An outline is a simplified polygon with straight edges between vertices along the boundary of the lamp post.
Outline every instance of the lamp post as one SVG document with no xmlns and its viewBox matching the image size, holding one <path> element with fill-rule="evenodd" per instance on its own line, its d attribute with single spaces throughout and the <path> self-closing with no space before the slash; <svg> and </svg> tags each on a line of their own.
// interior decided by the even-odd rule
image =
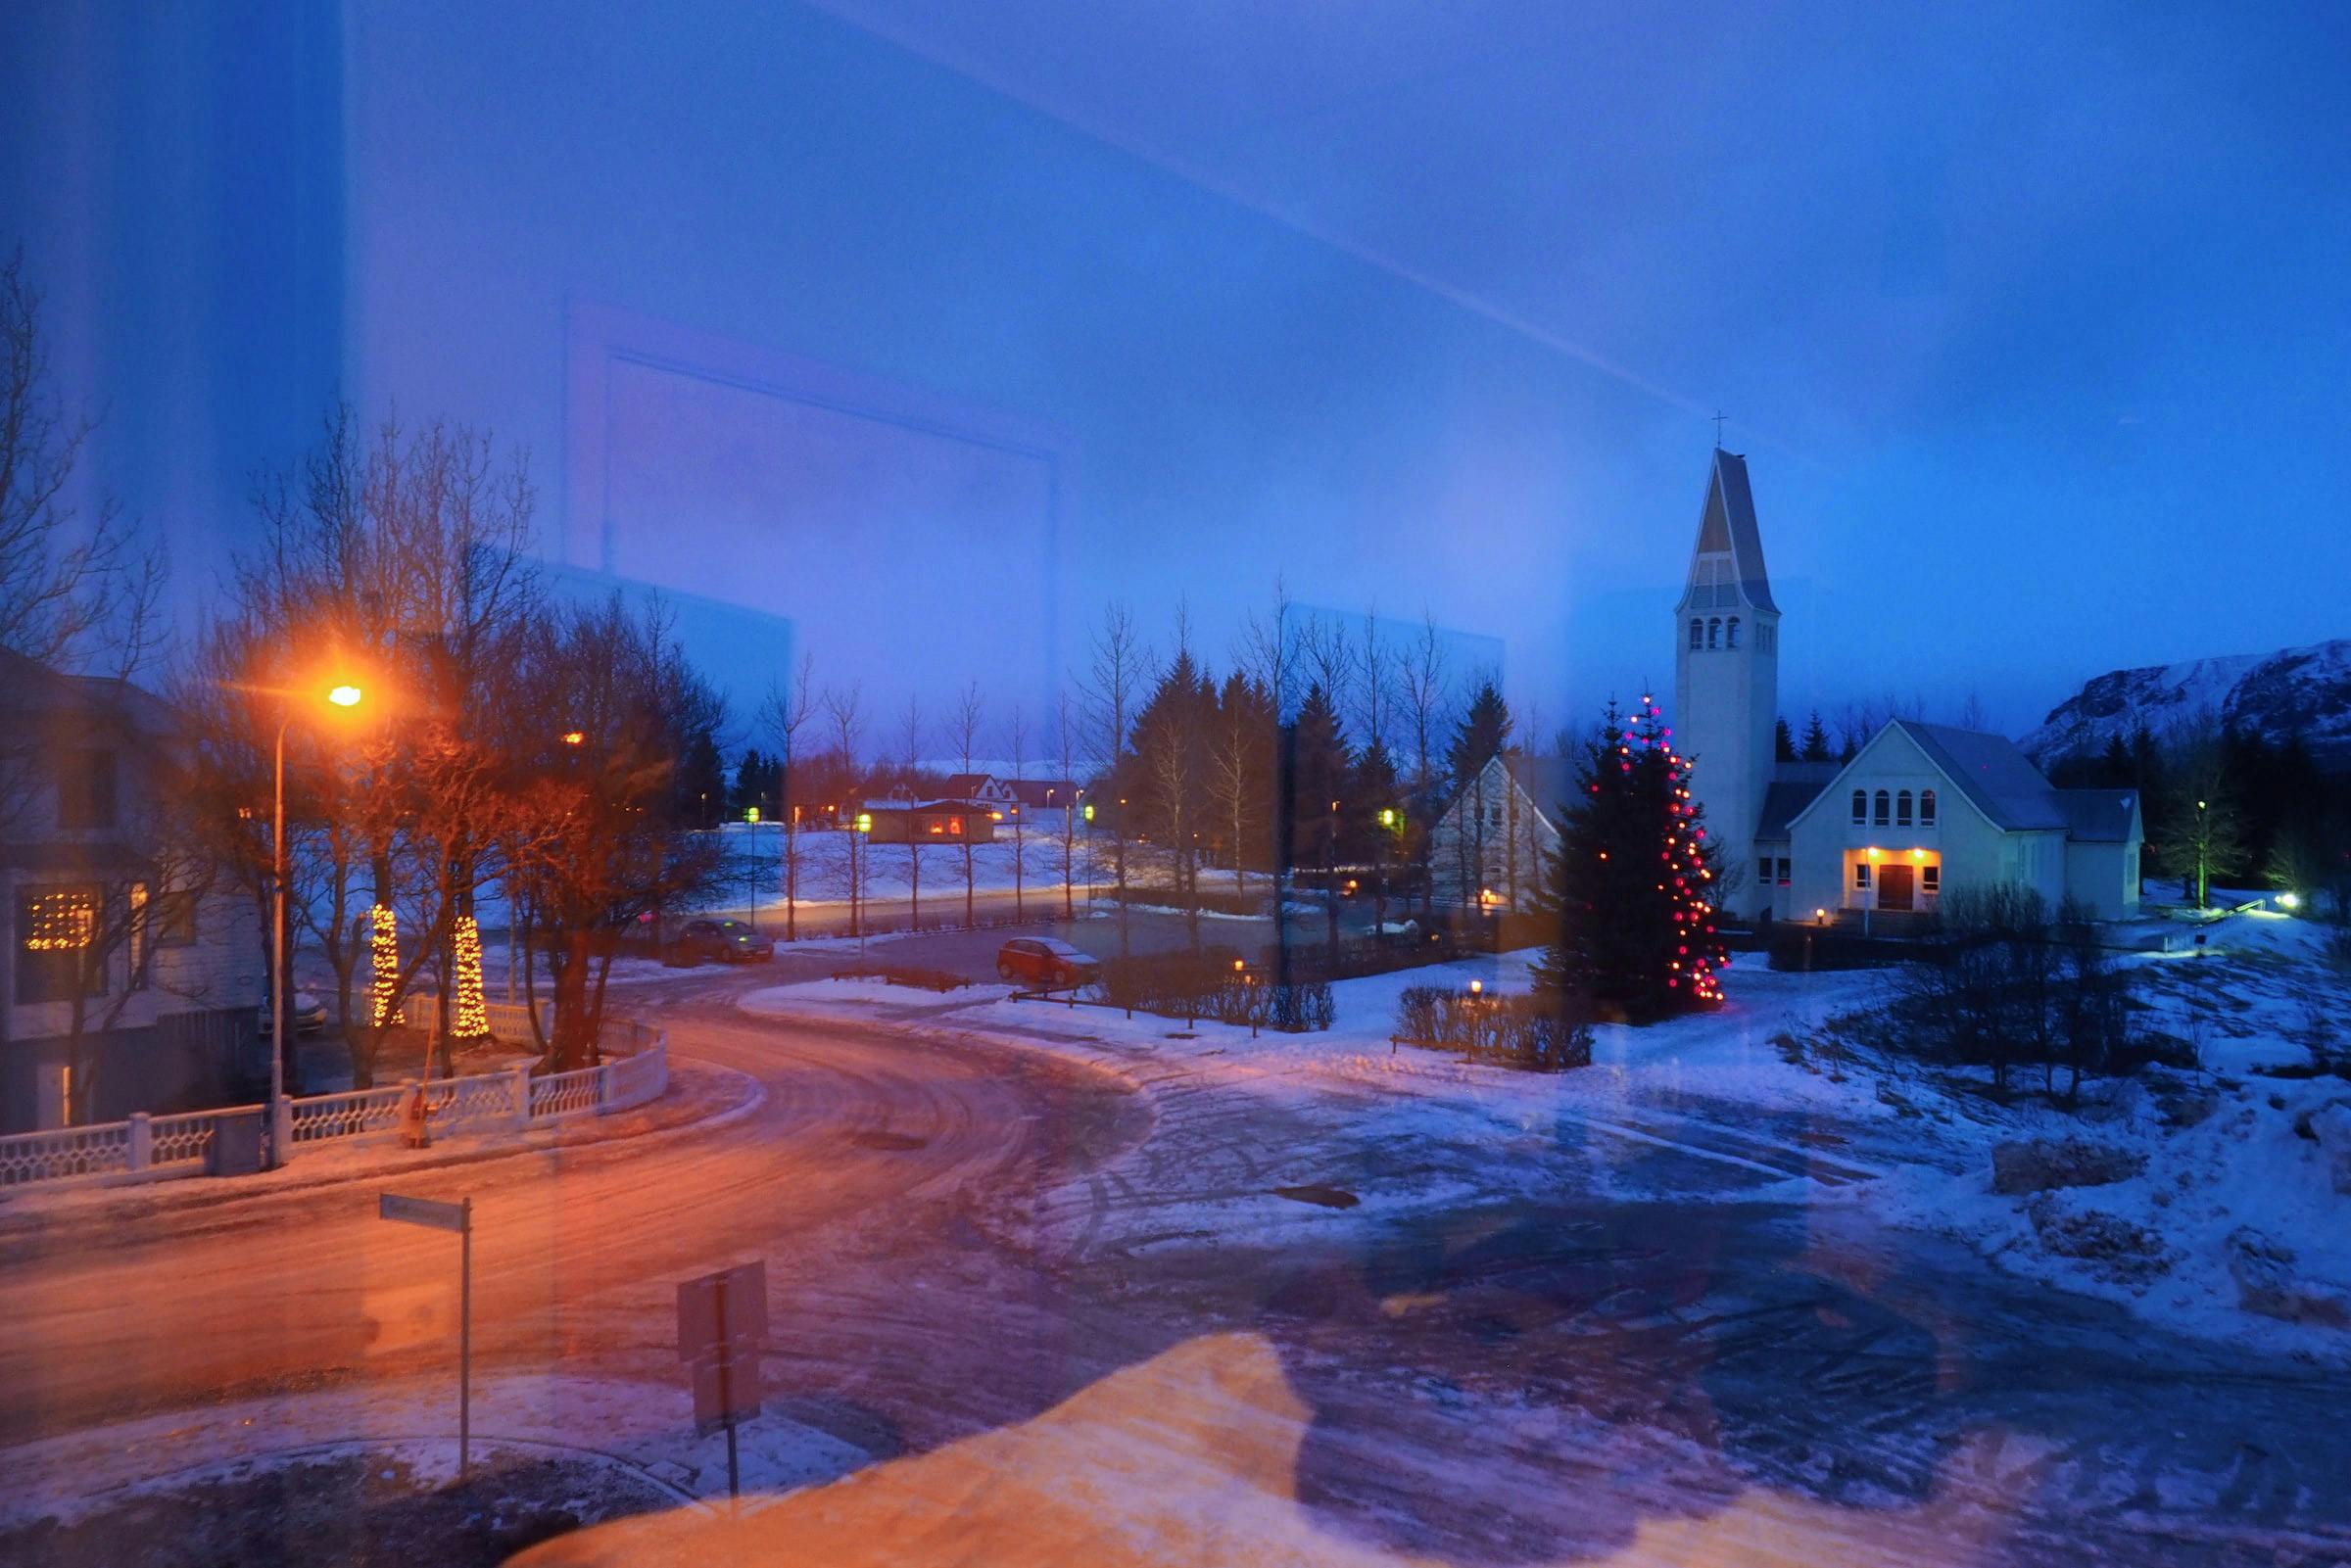
<svg viewBox="0 0 2351 1568">
<path fill-rule="evenodd" d="M 273 750 L 272 882 L 272 937 L 270 1087 L 264 1168 L 274 1168 L 284 1162 L 286 1108 L 284 1092 L 288 990 L 284 777 L 284 741 L 294 714 L 290 706 L 282 708 Z M 357 706 L 364 695 L 358 686 L 346 683 L 334 686 L 325 692 L 327 702 L 347 709 Z"/>
</svg>

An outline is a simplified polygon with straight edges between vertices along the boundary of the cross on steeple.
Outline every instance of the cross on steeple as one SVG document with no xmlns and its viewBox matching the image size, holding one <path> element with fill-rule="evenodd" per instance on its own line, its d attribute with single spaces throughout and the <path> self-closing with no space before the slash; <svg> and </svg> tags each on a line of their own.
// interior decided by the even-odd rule
<svg viewBox="0 0 2351 1568">
<path fill-rule="evenodd" d="M 1719 450 L 1722 444 L 1723 429 L 1727 416 L 1719 411 L 1712 418 L 1717 427 L 1715 447 Z"/>
</svg>

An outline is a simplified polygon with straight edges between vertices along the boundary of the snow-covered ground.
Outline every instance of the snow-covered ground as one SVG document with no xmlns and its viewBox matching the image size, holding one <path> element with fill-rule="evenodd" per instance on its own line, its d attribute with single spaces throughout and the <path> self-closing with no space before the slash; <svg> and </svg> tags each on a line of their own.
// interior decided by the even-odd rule
<svg viewBox="0 0 2351 1568">
<path fill-rule="evenodd" d="M 2351 1357 L 2351 1196 L 2336 1192 L 2337 1146 L 2315 1139 L 2351 1136 L 2351 1084 L 2333 1076 L 2280 1078 L 2264 1072 L 2308 1061 L 2305 1032 L 2351 1010 L 2351 982 L 2325 961 L 2323 927 L 2275 916 L 2242 915 L 2215 924 L 2205 956 L 2135 956 L 2146 1026 L 2199 1044 L 2202 1071 L 2152 1069 L 2136 1080 L 2092 1080 L 2080 1110 L 2064 1110 L 2028 1091 L 1998 1105 L 1978 1074 L 1943 1071 L 1907 1060 L 1784 1052 L 1775 1037 L 1815 1038 L 1822 1022 L 1880 1000 L 1890 982 L 1885 974 L 1787 974 L 1742 960 L 1723 1010 L 1644 1028 L 1600 1026 L 1591 1069 L 1558 1075 L 1526 1074 L 1391 1041 L 1399 994 L 1410 985 L 1481 983 L 1490 995 L 1525 989 L 1532 952 L 1345 981 L 1334 987 L 1338 1023 L 1325 1033 L 1251 1037 L 1247 1028 L 1011 1001 L 1009 986 L 980 986 L 944 995 L 866 982 L 817 981 L 751 991 L 740 1004 L 752 1012 L 864 1017 L 980 1031 L 1097 1062 L 1108 1052 L 1248 1077 L 1265 1093 L 1321 1094 L 1342 1080 L 1398 1092 L 1366 1104 L 1365 1127 L 1397 1139 L 1478 1139 L 1500 1126 L 1555 1141 L 1570 1123 L 1598 1127 L 1800 1186 L 1791 1195 L 1962 1238 L 2005 1269 L 2108 1300 L 2193 1335 L 2333 1358 Z M 2029 1140 L 2083 1142 L 2140 1169 L 2124 1180 L 2038 1193 L 1993 1192 L 1994 1147 Z M 2265 1267 L 2318 1304 L 2306 1322 L 2284 1322 L 2245 1308 L 2245 1277 Z M 1724 1186 L 1723 1197 L 1754 1197 L 1753 1181 Z M 2326 1322 L 2329 1298 L 2345 1304 L 2342 1325 Z"/>
</svg>

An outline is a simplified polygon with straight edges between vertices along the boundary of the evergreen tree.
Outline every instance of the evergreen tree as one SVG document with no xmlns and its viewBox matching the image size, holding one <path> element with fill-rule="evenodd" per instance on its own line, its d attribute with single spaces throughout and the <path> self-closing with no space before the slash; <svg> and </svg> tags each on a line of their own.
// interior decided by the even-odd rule
<svg viewBox="0 0 2351 1568">
<path fill-rule="evenodd" d="M 1342 823 L 1342 849 L 1351 863 L 1368 860 L 1372 864 L 1375 925 L 1385 925 L 1389 869 L 1395 858 L 1396 831 L 1393 822 L 1381 823 L 1380 812 L 1401 810 L 1402 783 L 1394 761 L 1383 740 L 1373 739 L 1357 760 L 1347 795 L 1348 809 Z"/>
<path fill-rule="evenodd" d="M 753 807 L 759 808 L 763 818 L 773 817 L 771 807 L 778 784 L 779 761 L 753 747 L 745 750 L 739 764 L 730 789 L 728 804 L 732 813 L 739 815 Z"/>
<path fill-rule="evenodd" d="M 1290 728 L 1289 748 L 1292 761 L 1292 866 L 1315 866 L 1328 872 L 1336 863 L 1340 812 L 1345 811 L 1352 762 L 1330 695 L 1319 682 L 1309 689 Z M 1335 889 L 1325 886 L 1325 900 L 1331 938 L 1335 948 L 1338 919 Z"/>
<path fill-rule="evenodd" d="M 1798 760 L 1798 750 L 1792 731 L 1786 719 L 1782 716 L 1775 719 L 1774 737 L 1775 761 L 1788 762 Z"/>
<path fill-rule="evenodd" d="M 1199 933 L 1197 857 L 1207 806 L 1208 745 L 1216 698 L 1214 687 L 1196 665 L 1188 648 L 1181 643 L 1133 722 L 1128 768 L 1123 770 L 1121 792 L 1129 802 L 1136 830 L 1167 848 L 1177 894 L 1187 914 L 1191 944 L 1197 949 Z"/>
<path fill-rule="evenodd" d="M 680 818 L 696 829 L 715 828 L 725 813 L 727 799 L 727 786 L 723 760 L 712 728 L 697 727 L 687 736 L 675 778 L 673 796 Z"/>
<path fill-rule="evenodd" d="M 1811 710 L 1801 743 L 1800 759 L 1807 762 L 1827 762 L 1835 760 L 1836 754 L 1818 709 Z"/>
<path fill-rule="evenodd" d="M 1690 787 L 1691 765 L 1664 736 L 1659 708 L 1647 698 L 1629 718 L 1611 702 L 1578 768 L 1578 796 L 1565 806 L 1560 845 L 1550 861 L 1541 908 L 1556 935 L 1533 972 L 1538 992 L 1563 999 L 1583 998 L 1606 1012 L 1640 1022 L 1716 1003 L 1728 957 L 1716 932 L 1712 893 L 1714 853 Z"/>
<path fill-rule="evenodd" d="M 2111 788 L 2133 787 L 2135 782 L 2135 768 L 2133 756 L 2121 734 L 2117 733 L 2111 736 L 2098 764 L 2097 774 L 2099 786 Z"/>
<path fill-rule="evenodd" d="M 1447 766 L 1457 785 L 1468 783 L 1506 745 L 1512 729 L 1512 720 L 1505 700 L 1491 678 L 1482 682 L 1463 719 L 1459 723 L 1446 754 Z"/>
</svg>

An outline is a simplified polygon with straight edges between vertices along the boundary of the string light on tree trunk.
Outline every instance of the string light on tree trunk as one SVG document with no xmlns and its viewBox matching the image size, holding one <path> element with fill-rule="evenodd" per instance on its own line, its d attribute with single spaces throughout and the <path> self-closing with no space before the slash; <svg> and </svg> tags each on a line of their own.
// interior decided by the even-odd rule
<svg viewBox="0 0 2351 1568">
<path fill-rule="evenodd" d="M 477 921 L 469 914 L 456 917 L 453 937 L 453 964 L 456 980 L 451 1029 L 453 1040 L 461 1042 L 482 1040 L 490 1035 L 483 980 L 483 952 Z"/>
<path fill-rule="evenodd" d="M 399 978 L 398 924 L 396 912 L 387 905 L 377 904 L 371 907 L 369 915 L 371 973 L 369 990 L 371 1025 L 381 1029 L 389 1022 Z"/>
</svg>

